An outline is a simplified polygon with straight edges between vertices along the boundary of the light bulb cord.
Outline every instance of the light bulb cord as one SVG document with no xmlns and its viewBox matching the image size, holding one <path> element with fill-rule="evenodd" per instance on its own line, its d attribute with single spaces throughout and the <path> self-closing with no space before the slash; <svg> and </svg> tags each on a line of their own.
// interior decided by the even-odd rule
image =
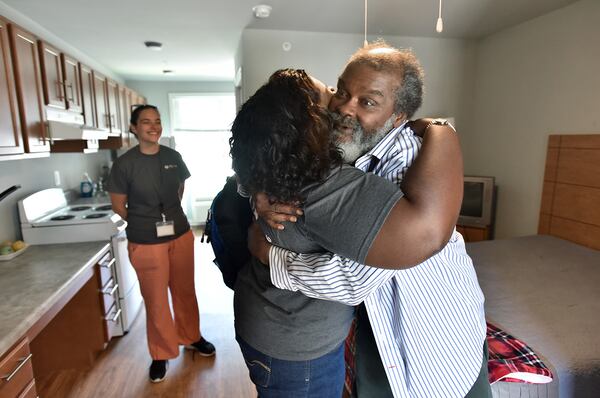
<svg viewBox="0 0 600 398">
<path fill-rule="evenodd" d="M 368 13 L 368 0 L 364 0 L 364 41 L 363 45 L 366 47 L 368 44 L 367 37 L 367 33 Z"/>
<path fill-rule="evenodd" d="M 438 18 L 436 22 L 436 32 L 441 33 L 443 30 L 442 10 L 442 0 L 439 0 L 439 7 L 438 14 Z"/>
</svg>

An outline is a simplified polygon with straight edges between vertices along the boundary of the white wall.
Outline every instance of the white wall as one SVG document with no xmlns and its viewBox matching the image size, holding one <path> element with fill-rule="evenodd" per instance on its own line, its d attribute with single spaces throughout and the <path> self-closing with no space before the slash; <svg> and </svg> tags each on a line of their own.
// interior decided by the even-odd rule
<svg viewBox="0 0 600 398">
<path fill-rule="evenodd" d="M 170 112 L 168 95 L 171 93 L 194 93 L 198 92 L 215 93 L 227 92 L 231 93 L 235 92 L 233 82 L 204 82 L 200 81 L 180 82 L 148 81 L 138 81 L 128 80 L 124 84 L 147 98 L 147 103 L 157 106 L 161 113 L 161 119 L 165 136 L 170 135 Z"/>
<path fill-rule="evenodd" d="M 241 49 L 236 66 L 242 65 L 243 75 L 243 96 L 245 100 L 262 85 L 275 70 L 286 67 L 301 68 L 328 84 L 335 86 L 337 79 L 350 55 L 363 45 L 363 36 L 356 34 L 344 34 L 290 31 L 277 31 L 248 29 L 243 32 Z M 471 42 L 463 40 L 390 36 L 382 36 L 388 43 L 399 48 L 412 48 L 424 67 L 426 75 L 425 81 L 426 91 L 424 103 L 419 115 L 455 116 L 458 126 L 462 123 L 463 108 L 461 105 L 471 93 L 471 81 L 474 49 Z M 289 42 L 293 47 L 287 52 L 282 49 L 282 42 Z M 368 39 L 375 40 L 376 36 Z"/>
<path fill-rule="evenodd" d="M 95 154 L 86 154 L 68 153 L 52 154 L 47 158 L 5 161 L 0 161 L 0 191 L 3 191 L 13 185 L 21 185 L 22 188 L 14 192 L 0 203 L 0 242 L 6 240 L 14 240 L 21 237 L 20 227 L 18 220 L 17 201 L 32 193 L 44 189 L 54 187 L 54 171 L 59 170 L 61 177 L 61 189 L 79 189 L 79 185 L 82 180 L 83 173 L 87 171 L 93 180 L 97 180 L 102 165 L 109 164 L 111 153 L 107 150 L 102 150 Z"/>
<path fill-rule="evenodd" d="M 496 230 L 496 238 L 536 234 L 537 228 L 548 134 L 598 133 L 600 126 L 600 53 L 598 49 L 600 36 L 600 2 L 596 0 L 583 0 L 562 9 L 486 38 L 477 44 L 475 89 L 470 113 L 472 117 L 466 125 L 459 124 L 463 139 L 466 173 L 496 176 L 499 189 Z"/>
</svg>

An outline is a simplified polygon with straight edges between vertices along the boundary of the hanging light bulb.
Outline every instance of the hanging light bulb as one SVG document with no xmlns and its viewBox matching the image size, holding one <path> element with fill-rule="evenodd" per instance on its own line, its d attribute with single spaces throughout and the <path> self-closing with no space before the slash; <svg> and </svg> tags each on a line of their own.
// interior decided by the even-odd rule
<svg viewBox="0 0 600 398">
<path fill-rule="evenodd" d="M 439 0 L 439 10 L 438 17 L 436 25 L 436 31 L 437 33 L 441 33 L 443 30 L 443 24 L 441 12 L 442 10 L 442 0 Z"/>
<path fill-rule="evenodd" d="M 368 44 L 367 37 L 367 26 L 368 6 L 368 0 L 364 0 L 364 9 L 365 7 L 364 16 L 364 41 L 363 45 L 365 48 Z"/>
</svg>

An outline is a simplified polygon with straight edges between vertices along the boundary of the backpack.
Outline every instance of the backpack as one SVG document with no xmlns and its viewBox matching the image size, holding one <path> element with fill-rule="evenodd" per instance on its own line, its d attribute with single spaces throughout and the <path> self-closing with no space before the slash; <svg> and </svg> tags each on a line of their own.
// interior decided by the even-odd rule
<svg viewBox="0 0 600 398">
<path fill-rule="evenodd" d="M 248 198 L 241 197 L 237 191 L 237 183 L 235 177 L 228 177 L 223 188 L 215 197 L 208 212 L 205 229 L 201 240 L 211 244 L 215 257 L 213 261 L 221 271 L 225 285 L 232 289 L 235 284 L 238 272 L 250 259 L 251 255 L 247 247 L 247 231 L 253 220 L 253 215 Z"/>
</svg>

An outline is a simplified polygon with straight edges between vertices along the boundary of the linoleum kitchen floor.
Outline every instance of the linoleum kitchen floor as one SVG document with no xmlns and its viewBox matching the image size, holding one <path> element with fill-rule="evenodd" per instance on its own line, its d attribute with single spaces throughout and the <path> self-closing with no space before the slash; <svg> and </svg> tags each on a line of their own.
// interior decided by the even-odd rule
<svg viewBox="0 0 600 398">
<path fill-rule="evenodd" d="M 61 371 L 37 388 L 41 398 L 97 398 L 114 398 L 161 397 L 186 398 L 190 397 L 213 398 L 256 398 L 256 392 L 251 382 L 234 334 L 232 302 L 233 296 L 232 291 L 223 284 L 220 272 L 212 262 L 213 254 L 209 244 L 200 243 L 199 234 L 195 230 L 196 236 L 196 286 L 200 311 L 202 335 L 216 345 L 217 353 L 215 357 L 208 358 L 200 356 L 182 348 L 179 357 L 170 361 L 166 379 L 162 383 L 154 384 L 148 380 L 148 370 L 151 360 L 148 353 L 145 330 L 145 311 L 141 311 L 130 332 L 125 336 L 113 339 L 106 350 L 99 357 L 91 370 L 85 372 L 79 371 Z"/>
</svg>

